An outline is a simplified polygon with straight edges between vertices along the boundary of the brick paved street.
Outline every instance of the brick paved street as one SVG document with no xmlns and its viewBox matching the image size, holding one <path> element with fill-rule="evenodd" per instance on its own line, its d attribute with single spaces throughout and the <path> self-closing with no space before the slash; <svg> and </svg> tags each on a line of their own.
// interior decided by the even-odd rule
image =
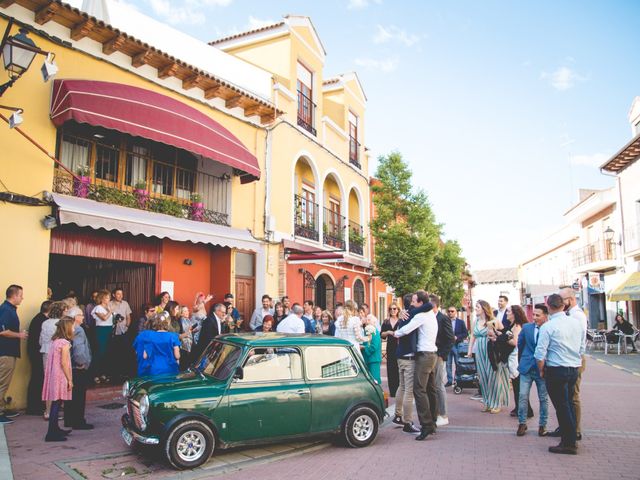
<svg viewBox="0 0 640 480">
<path fill-rule="evenodd" d="M 224 472 L 227 480 L 253 478 L 280 480 L 294 473 L 300 479 L 351 479 L 374 475 L 384 479 L 399 473 L 403 478 L 474 479 L 514 478 L 516 471 L 519 478 L 580 478 L 587 479 L 640 478 L 640 420 L 635 413 L 640 386 L 640 377 L 590 359 L 583 383 L 584 438 L 577 457 L 551 455 L 546 448 L 558 440 L 536 437 L 536 418 L 530 420 L 530 430 L 524 438 L 515 437 L 516 422 L 506 411 L 498 415 L 481 414 L 479 402 L 469 400 L 469 390 L 460 395 L 449 394 L 450 426 L 441 428 L 435 437 L 421 443 L 386 421 L 375 444 L 368 448 L 355 450 L 324 443 L 293 444 L 270 446 L 263 449 L 239 449 L 223 455 L 217 455 L 201 470 L 179 473 L 168 468 L 148 454 L 140 455 L 127 449 L 119 436 L 117 420 L 122 409 L 110 410 L 98 407 L 121 399 L 102 399 L 90 406 L 90 416 L 97 429 L 90 432 L 74 432 L 66 444 L 44 444 L 45 422 L 38 418 L 21 416 L 15 424 L 5 427 L 15 479 L 114 478 L 208 478 Z M 555 428 L 556 420 L 552 410 L 549 428 Z"/>
</svg>

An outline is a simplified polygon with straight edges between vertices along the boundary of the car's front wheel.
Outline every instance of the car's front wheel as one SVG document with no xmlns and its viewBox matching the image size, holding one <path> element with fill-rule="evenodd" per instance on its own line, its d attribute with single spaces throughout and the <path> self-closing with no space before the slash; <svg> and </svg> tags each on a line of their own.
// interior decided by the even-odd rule
<svg viewBox="0 0 640 480">
<path fill-rule="evenodd" d="M 191 419 L 178 424 L 169 432 L 164 446 L 166 459 L 174 467 L 180 469 L 194 468 L 200 466 L 210 458 L 215 446 L 215 436 L 210 427 L 205 423 L 199 420 Z"/>
<path fill-rule="evenodd" d="M 357 408 L 350 412 L 343 425 L 343 436 L 347 445 L 354 448 L 367 446 L 374 440 L 378 432 L 379 422 L 377 414 L 371 408 L 362 406 Z"/>
</svg>

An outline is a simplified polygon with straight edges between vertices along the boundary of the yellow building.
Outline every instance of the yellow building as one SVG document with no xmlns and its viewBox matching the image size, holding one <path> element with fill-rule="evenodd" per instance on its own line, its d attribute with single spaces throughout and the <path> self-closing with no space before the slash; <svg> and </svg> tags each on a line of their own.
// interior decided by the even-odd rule
<svg viewBox="0 0 640 480">
<path fill-rule="evenodd" d="M 274 105 L 284 112 L 268 130 L 266 153 L 266 227 L 270 240 L 280 244 L 279 258 L 282 266 L 279 287 L 280 295 L 286 294 L 294 301 L 313 300 L 323 308 L 332 309 L 336 303 L 352 298 L 359 302 L 373 303 L 374 311 L 386 312 L 387 291 L 374 292 L 371 282 L 371 260 L 368 242 L 369 207 L 368 160 L 364 144 L 366 97 L 357 75 L 353 72 L 326 78 L 324 72 L 325 50 L 310 19 L 302 16 L 287 16 L 279 23 L 210 42 L 222 50 L 272 73 L 274 78 Z"/>
<path fill-rule="evenodd" d="M 32 67 L 3 94 L 0 104 L 23 109 L 24 123 L 11 131 L 4 121 L 0 127 L 2 199 L 0 218 L 6 230 L 0 241 L 0 290 L 14 283 L 24 286 L 25 301 L 18 310 L 23 328 L 27 328 L 51 286 L 55 300 L 73 290 L 83 305 L 93 289 L 123 287 L 137 319 L 143 304 L 152 300 L 162 290 L 169 290 L 178 302 L 191 306 L 196 292 L 211 292 L 219 302 L 227 292 L 235 292 L 237 307 L 248 317 L 259 293 L 278 291 L 278 261 L 272 261 L 264 236 L 265 163 L 268 129 L 278 114 L 271 98 L 272 75 L 152 20 L 116 2 L 109 2 L 108 23 L 59 2 L 35 1 L 0 2 L 0 28 L 13 36 L 21 27 L 42 51 L 54 54 L 59 71 L 54 80 L 44 83 L 38 70 L 45 56 L 39 54 Z M 24 407 L 29 367 L 24 349 L 8 394 L 17 408 Z M 138 38 L 138 33 L 151 32 L 154 37 Z M 12 112 L 2 110 L 5 119 Z"/>
<path fill-rule="evenodd" d="M 73 290 L 83 304 L 94 289 L 122 287 L 136 314 L 160 291 L 169 290 L 176 301 L 190 306 L 196 292 L 211 292 L 219 302 L 228 291 L 234 293 L 238 309 L 246 319 L 264 292 L 278 298 L 288 293 L 292 301 L 312 300 L 327 310 L 349 298 L 370 303 L 374 314 L 384 317 L 389 298 L 385 285 L 372 280 L 369 234 L 370 198 L 367 153 L 364 144 L 366 97 L 356 73 L 324 77 L 325 50 L 309 18 L 290 15 L 277 24 L 205 44 L 114 1 L 95 2 L 109 10 L 84 13 L 60 1 L 20 0 L 0 3 L 0 28 L 14 36 L 21 27 L 43 52 L 53 53 L 59 70 L 54 80 L 44 84 L 38 70 L 42 57 L 2 96 L 1 104 L 23 109 L 24 123 L 13 130 L 0 126 L 2 153 L 0 220 L 12 229 L 0 239 L 0 289 L 16 282 L 25 288 L 25 301 L 18 311 L 25 329 L 51 287 L 56 300 Z M 20 361 L 9 394 L 17 408 L 24 407 L 29 361 Z"/>
</svg>

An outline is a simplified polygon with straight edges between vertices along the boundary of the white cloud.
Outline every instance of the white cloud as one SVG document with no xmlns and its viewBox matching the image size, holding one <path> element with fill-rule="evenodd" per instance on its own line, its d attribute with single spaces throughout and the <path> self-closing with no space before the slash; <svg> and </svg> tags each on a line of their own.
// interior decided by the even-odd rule
<svg viewBox="0 0 640 480">
<path fill-rule="evenodd" d="M 247 30 L 253 30 L 277 23 L 275 20 L 271 19 L 261 19 L 251 16 L 250 15 L 248 21 L 247 26 Z"/>
<path fill-rule="evenodd" d="M 410 47 L 416 44 L 420 41 L 420 36 L 408 33 L 404 30 L 394 25 L 386 26 L 386 27 L 378 24 L 376 27 L 376 31 L 373 37 L 373 42 L 376 44 L 383 44 L 392 41 L 396 41 L 401 43 L 408 47 Z"/>
<path fill-rule="evenodd" d="M 382 3 L 382 0 L 349 0 L 348 3 L 347 8 L 351 10 L 362 9 L 366 8 L 372 4 L 376 4 L 378 5 Z"/>
<path fill-rule="evenodd" d="M 203 10 L 208 7 L 225 7 L 231 4 L 233 0 L 185 0 L 181 1 L 167 0 L 147 0 L 155 14 L 160 17 L 169 24 L 176 24 L 199 25 L 204 24 L 206 20 L 206 16 Z"/>
<path fill-rule="evenodd" d="M 368 58 L 357 58 L 355 61 L 356 65 L 366 68 L 371 69 L 379 70 L 383 72 L 388 73 L 394 71 L 398 66 L 399 62 L 397 58 L 378 59 Z"/>
<path fill-rule="evenodd" d="M 546 80 L 554 88 L 559 91 L 565 91 L 574 87 L 577 82 L 585 82 L 588 78 L 579 74 L 567 66 L 561 66 L 552 73 L 542 72 L 541 79 Z"/>
<path fill-rule="evenodd" d="M 572 165 L 594 167 L 598 167 L 605 163 L 609 156 L 605 154 L 601 153 L 594 153 L 596 154 L 578 155 L 574 155 L 569 157 L 569 161 Z"/>
</svg>

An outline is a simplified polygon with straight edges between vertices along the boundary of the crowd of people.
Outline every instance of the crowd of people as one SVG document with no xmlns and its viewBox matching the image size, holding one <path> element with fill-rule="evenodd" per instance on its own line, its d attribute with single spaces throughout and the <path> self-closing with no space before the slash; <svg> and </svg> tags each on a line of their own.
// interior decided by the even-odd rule
<svg viewBox="0 0 640 480">
<path fill-rule="evenodd" d="M 390 394 L 396 397 L 394 423 L 403 427 L 403 431 L 417 434 L 416 440 L 423 440 L 436 432 L 437 427 L 448 424 L 446 388 L 455 383 L 454 371 L 461 355 L 475 360 L 479 392 L 471 398 L 482 401 L 482 413 L 499 414 L 509 403 L 509 391 L 513 391 L 515 407 L 509 414 L 518 419 L 517 437 L 525 436 L 527 429 L 527 419 L 535 416 L 529 400 L 532 383 L 536 385 L 540 405 L 538 436 L 561 437 L 560 445 L 549 447 L 551 453 L 577 454 L 577 442 L 582 439 L 581 426 L 580 383 L 584 367 L 587 321 L 585 314 L 578 305 L 575 292 L 570 286 L 548 297 L 546 303 L 536 304 L 533 310 L 533 322 L 529 322 L 523 308 L 518 305 L 509 305 L 508 297 L 500 295 L 495 311 L 485 300 L 478 300 L 475 306 L 475 318 L 469 332 L 464 322 L 457 317 L 457 307 L 448 307 L 446 316 L 440 311 L 439 298 L 422 291 L 405 295 L 403 309 L 393 303 L 389 308 L 389 317 L 383 322 L 381 337 L 387 341 L 387 374 Z M 559 427 L 551 432 L 547 431 L 548 397 L 554 405 Z M 414 400 L 420 427 L 413 424 L 413 406 Z M 624 328 L 621 321 L 617 321 L 618 329 Z"/>
<path fill-rule="evenodd" d="M 28 391 L 28 413 L 42 415 L 49 423 L 46 441 L 64 441 L 70 431 L 59 427 L 59 416 L 64 408 L 64 426 L 73 429 L 92 429 L 84 414 L 87 386 L 132 376 L 171 374 L 187 369 L 218 334 L 247 331 L 329 335 L 345 339 L 356 346 L 373 378 L 381 385 L 382 341 L 386 342 L 386 369 L 390 395 L 396 398 L 393 422 L 422 441 L 449 423 L 446 388 L 457 383 L 454 373 L 462 356 L 475 359 L 479 391 L 473 398 L 482 400 L 482 412 L 498 415 L 509 403 L 509 391 L 513 391 L 515 407 L 510 414 L 518 419 L 517 437 L 526 435 L 528 418 L 535 416 L 529 400 L 532 384 L 536 383 L 539 405 L 538 436 L 561 436 L 561 443 L 550 452 L 577 454 L 576 441 L 581 439 L 580 378 L 583 371 L 587 321 L 570 286 L 548 297 L 546 304 L 536 304 L 530 324 L 522 307 L 509 304 L 508 297 L 500 296 L 495 310 L 483 299 L 475 304 L 475 319 L 469 330 L 454 305 L 441 312 L 439 296 L 422 291 L 404 295 L 401 306 L 393 302 L 388 309 L 388 316 L 382 323 L 371 313 L 367 304 L 357 305 L 352 299 L 337 305 L 333 312 L 322 309 L 309 300 L 292 304 L 287 296 L 278 301 L 265 294 L 247 322 L 240 316 L 231 293 L 207 309 L 214 297 L 198 292 L 192 305 L 179 305 L 168 292 L 162 292 L 154 303 L 145 304 L 142 317 L 133 322 L 131 308 L 120 289 L 95 291 L 83 307 L 72 292 L 60 301 L 46 300 L 26 331 L 20 331 L 17 309 L 23 298 L 22 287 L 12 284 L 6 291 L 6 300 L 0 307 L 0 423 L 10 423 L 16 414 L 7 410 L 4 399 L 20 350 L 20 341 L 26 339 L 32 370 Z M 559 426 L 554 432 L 547 432 L 548 397 L 556 409 Z M 414 423 L 414 401 L 419 427 Z M 617 329 L 624 329 L 624 322 L 617 321 Z"/>
</svg>

